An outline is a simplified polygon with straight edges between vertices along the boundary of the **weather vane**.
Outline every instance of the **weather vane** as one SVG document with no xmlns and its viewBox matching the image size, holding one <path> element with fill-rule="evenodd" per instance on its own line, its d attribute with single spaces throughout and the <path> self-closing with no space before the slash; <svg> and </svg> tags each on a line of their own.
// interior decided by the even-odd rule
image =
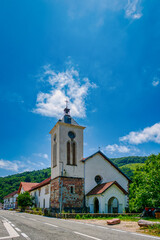
<svg viewBox="0 0 160 240">
<path fill-rule="evenodd" d="M 68 103 L 70 102 L 66 99 L 65 103 L 66 101 L 66 108 L 68 108 Z"/>
</svg>

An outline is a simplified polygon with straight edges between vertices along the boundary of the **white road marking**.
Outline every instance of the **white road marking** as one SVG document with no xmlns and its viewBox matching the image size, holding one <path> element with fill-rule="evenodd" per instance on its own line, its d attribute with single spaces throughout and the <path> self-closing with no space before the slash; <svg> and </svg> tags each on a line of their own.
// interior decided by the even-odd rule
<svg viewBox="0 0 160 240">
<path fill-rule="evenodd" d="M 73 232 L 76 234 L 86 237 L 96 240 L 103 240 L 89 235 L 88 235 L 78 232 Z"/>
<path fill-rule="evenodd" d="M 121 232 L 128 233 L 128 232 L 123 230 L 117 229 L 112 229 L 110 230 Z"/>
<path fill-rule="evenodd" d="M 28 219 L 33 221 L 37 221 L 37 220 L 32 218 L 28 218 Z"/>
<path fill-rule="evenodd" d="M 101 226 L 96 226 L 96 227 L 108 230 L 109 228 Z"/>
<path fill-rule="evenodd" d="M 44 223 L 44 224 L 55 227 L 59 227 L 58 226 L 48 223 Z"/>
<path fill-rule="evenodd" d="M 3 223 L 6 229 L 9 234 L 9 238 L 19 237 L 19 235 L 8 222 L 5 222 Z M 4 239 L 2 238 L 0 238 L 0 239 Z M 8 238 L 8 237 L 7 236 L 7 238 Z"/>
<path fill-rule="evenodd" d="M 86 223 L 84 224 L 86 225 L 95 227 L 95 225 Z"/>
<path fill-rule="evenodd" d="M 155 237 L 150 235 L 141 234 L 135 233 L 131 233 L 131 234 L 144 237 L 156 239 L 160 239 L 160 237 L 156 237 L 155 235 Z"/>
<path fill-rule="evenodd" d="M 14 227 L 16 226 L 14 224 L 10 224 Z M 11 223 L 10 221 L 9 223 Z"/>
<path fill-rule="evenodd" d="M 15 228 L 16 231 L 20 232 L 22 231 L 18 228 Z"/>
<path fill-rule="evenodd" d="M 29 240 L 31 240 L 25 233 L 21 233 L 22 236 Z"/>
</svg>

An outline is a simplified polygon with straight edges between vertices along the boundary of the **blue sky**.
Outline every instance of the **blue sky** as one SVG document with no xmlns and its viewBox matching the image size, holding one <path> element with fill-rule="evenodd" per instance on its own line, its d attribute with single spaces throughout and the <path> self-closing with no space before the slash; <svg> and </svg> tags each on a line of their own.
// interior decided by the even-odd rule
<svg viewBox="0 0 160 240">
<path fill-rule="evenodd" d="M 158 154 L 160 145 L 160 113 L 159 109 L 160 97 L 160 0 L 98 0 L 79 1 L 69 0 L 42 0 L 10 1 L 0 1 L 0 27 L 1 31 L 0 46 L 0 107 L 1 111 L 0 124 L 0 177 L 23 171 L 50 167 L 50 139 L 49 132 L 58 119 L 62 117 L 66 99 L 68 99 L 71 110 L 71 114 L 79 124 L 86 126 L 84 137 L 84 157 L 94 153 L 99 148 L 109 157 L 117 157 L 133 155 L 144 156 L 152 153 Z"/>
</svg>

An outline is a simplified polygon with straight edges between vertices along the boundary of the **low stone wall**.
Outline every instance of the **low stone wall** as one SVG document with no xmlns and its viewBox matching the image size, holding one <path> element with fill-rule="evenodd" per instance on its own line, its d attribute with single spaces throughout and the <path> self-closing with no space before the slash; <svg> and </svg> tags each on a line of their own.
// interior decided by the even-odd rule
<svg viewBox="0 0 160 240">
<path fill-rule="evenodd" d="M 137 213 L 126 213 L 122 214 L 112 213 L 113 214 L 109 213 L 111 214 L 107 213 L 109 214 L 95 213 L 61 213 L 63 214 L 57 213 L 52 213 L 51 211 L 50 215 L 51 217 L 62 218 L 68 219 L 69 218 L 76 218 L 77 216 L 77 215 L 81 217 L 83 216 L 96 218 L 100 217 L 104 218 L 105 216 L 105 218 L 110 217 L 127 216 L 131 216 L 140 215 Z"/>
<path fill-rule="evenodd" d="M 25 210 L 25 213 L 41 215 L 49 216 L 51 217 L 67 219 L 72 218 L 77 218 L 78 215 L 81 219 L 83 216 L 87 218 L 87 217 L 90 218 L 90 217 L 95 218 L 99 218 L 97 217 L 104 218 L 112 217 L 125 216 L 133 216 L 140 215 L 140 213 L 125 213 L 121 214 L 115 213 L 63 213 L 59 214 L 61 213 L 56 213 L 52 212 L 49 210 L 48 209 L 44 209 L 44 211 L 40 210 Z M 21 211 L 20 209 L 16 209 L 16 211 L 20 212 Z"/>
</svg>

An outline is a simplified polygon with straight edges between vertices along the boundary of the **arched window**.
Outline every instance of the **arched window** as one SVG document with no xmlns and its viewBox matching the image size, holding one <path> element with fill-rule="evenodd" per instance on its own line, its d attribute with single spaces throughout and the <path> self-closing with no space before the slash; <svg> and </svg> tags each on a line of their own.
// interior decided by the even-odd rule
<svg viewBox="0 0 160 240">
<path fill-rule="evenodd" d="M 67 145 L 67 165 L 70 165 L 70 142 L 68 140 Z"/>
<path fill-rule="evenodd" d="M 57 144 L 56 141 L 53 145 L 53 167 L 57 166 Z"/>
<path fill-rule="evenodd" d="M 73 165 L 76 166 L 76 143 L 74 141 L 72 144 L 72 155 L 73 153 L 72 157 L 73 161 Z"/>
</svg>

